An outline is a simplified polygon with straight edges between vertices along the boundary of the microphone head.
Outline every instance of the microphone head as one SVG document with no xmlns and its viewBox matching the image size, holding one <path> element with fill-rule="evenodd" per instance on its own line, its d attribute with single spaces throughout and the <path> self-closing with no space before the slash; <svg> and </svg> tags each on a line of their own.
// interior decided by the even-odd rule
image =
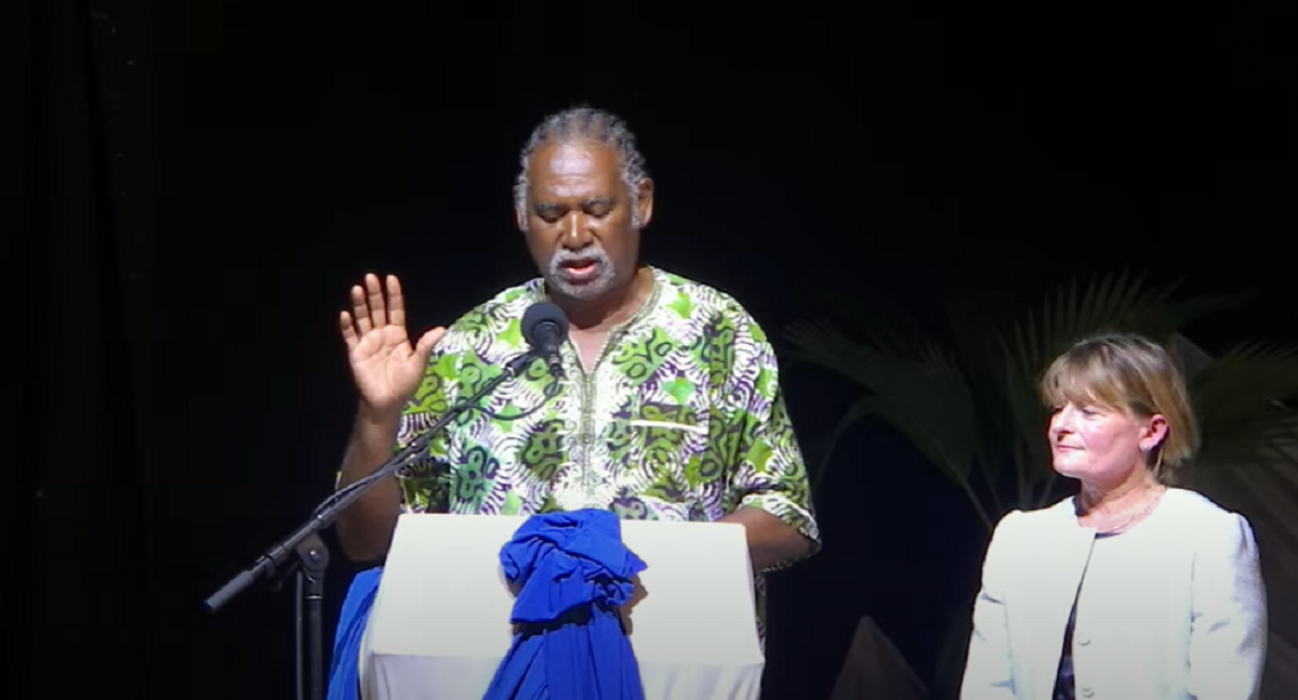
<svg viewBox="0 0 1298 700">
<path fill-rule="evenodd" d="M 553 342 L 560 343 L 567 338 L 569 325 L 566 316 L 558 306 L 550 302 L 538 302 L 527 308 L 521 322 L 521 330 L 524 337 L 531 346 L 536 347 L 541 339 L 537 334 L 540 327 L 548 325 L 552 327 L 551 333 L 554 333 Z"/>
</svg>

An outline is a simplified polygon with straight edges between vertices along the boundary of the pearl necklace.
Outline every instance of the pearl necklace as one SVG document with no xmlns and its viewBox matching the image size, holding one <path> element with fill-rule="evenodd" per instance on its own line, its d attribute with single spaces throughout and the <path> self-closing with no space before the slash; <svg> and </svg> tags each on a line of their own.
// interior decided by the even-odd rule
<svg viewBox="0 0 1298 700">
<path fill-rule="evenodd" d="M 1132 514 L 1116 525 L 1105 528 L 1096 528 L 1097 534 L 1102 534 L 1106 535 L 1119 533 L 1139 519 L 1149 514 L 1161 500 L 1162 495 L 1166 492 L 1166 487 L 1160 486 L 1153 497 L 1148 500 L 1144 507 Z"/>
</svg>

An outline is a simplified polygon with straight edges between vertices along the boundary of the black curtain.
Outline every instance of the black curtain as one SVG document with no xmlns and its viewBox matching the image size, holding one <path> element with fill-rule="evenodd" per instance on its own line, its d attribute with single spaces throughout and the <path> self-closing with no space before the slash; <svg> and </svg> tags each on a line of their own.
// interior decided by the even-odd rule
<svg viewBox="0 0 1298 700">
<path fill-rule="evenodd" d="M 167 583 L 152 575 L 157 533 L 148 478 L 154 464 L 150 349 L 156 322 L 149 303 L 157 291 L 152 261 L 153 209 L 149 47 L 136 1 L 90 3 L 78 0 L 34 0 L 19 4 L 17 30 L 25 34 L 15 46 L 18 88 L 11 91 L 19 128 L 5 131 L 22 140 L 4 159 L 20 183 L 15 189 L 17 235 L 5 236 L 18 249 L 7 267 L 18 290 L 8 304 L 22 321 L 12 330 L 22 349 L 9 374 L 20 383 L 21 449 L 13 463 L 20 520 L 17 565 L 21 596 L 13 599 L 21 621 L 22 697 L 149 696 L 150 673 L 157 662 L 157 628 Z"/>
</svg>

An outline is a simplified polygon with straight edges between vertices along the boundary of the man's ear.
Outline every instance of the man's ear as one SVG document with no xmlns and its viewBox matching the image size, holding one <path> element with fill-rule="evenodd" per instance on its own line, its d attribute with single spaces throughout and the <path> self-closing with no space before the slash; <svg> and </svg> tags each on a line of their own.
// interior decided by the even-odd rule
<svg viewBox="0 0 1298 700">
<path fill-rule="evenodd" d="M 514 216 L 517 228 L 521 231 L 527 231 L 526 199 L 525 192 L 522 192 L 521 187 L 517 186 L 514 189 Z"/>
<path fill-rule="evenodd" d="M 652 218 L 653 212 L 653 206 L 654 184 L 650 178 L 645 178 L 640 184 L 638 188 L 639 202 L 638 200 L 639 213 L 639 217 L 641 228 L 647 227 Z"/>
</svg>

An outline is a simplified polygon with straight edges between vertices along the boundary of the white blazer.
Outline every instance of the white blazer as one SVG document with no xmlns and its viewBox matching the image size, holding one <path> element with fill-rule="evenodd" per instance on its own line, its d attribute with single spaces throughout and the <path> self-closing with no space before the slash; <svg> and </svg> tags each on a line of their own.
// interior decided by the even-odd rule
<svg viewBox="0 0 1298 700">
<path fill-rule="evenodd" d="M 1245 517 L 1225 510 L 1195 491 L 1170 488 L 1152 514 L 1123 534 L 1097 538 L 1095 530 L 1078 524 L 1071 497 L 1042 510 L 1009 512 L 997 525 L 984 559 L 982 585 L 973 610 L 973 626 L 960 700 L 1051 700 L 1063 648 L 1065 632 L 1075 598 L 1078 605 L 1072 646 L 1076 693 L 1078 700 L 1256 700 L 1265 659 L 1267 631 L 1266 598 L 1253 531 Z"/>
</svg>

